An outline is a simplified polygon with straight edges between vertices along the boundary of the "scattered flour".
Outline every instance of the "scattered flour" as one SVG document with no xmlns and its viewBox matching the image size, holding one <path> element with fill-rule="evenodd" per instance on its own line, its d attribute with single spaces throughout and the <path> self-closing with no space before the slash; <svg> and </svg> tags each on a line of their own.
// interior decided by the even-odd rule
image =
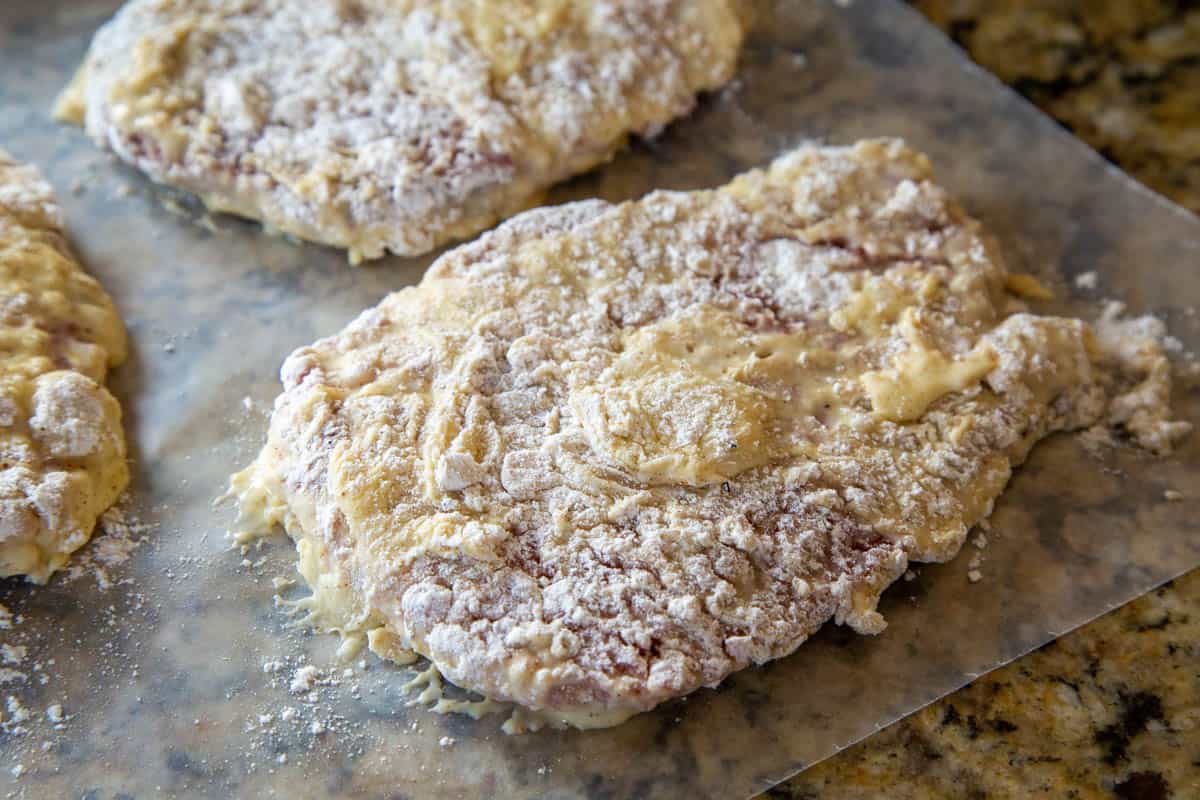
<svg viewBox="0 0 1200 800">
<path fill-rule="evenodd" d="M 293 675 L 289 688 L 289 692 L 293 694 L 303 694 L 311 691 L 320 679 L 320 671 L 315 667 L 311 665 L 306 665 L 296 670 Z"/>
<path fill-rule="evenodd" d="M 62 643 L 60 637 L 70 635 L 53 625 L 30 625 L 27 605 L 36 601 L 37 592 L 52 592 L 90 575 L 101 592 L 117 585 L 133 585 L 132 578 L 115 578 L 114 568 L 124 563 L 143 541 L 151 526 L 135 519 L 124 497 L 99 519 L 96 534 L 53 578 L 50 587 L 24 592 L 15 590 L 0 607 L 0 683 L 9 689 L 0 712 L 0 734 L 6 739 L 10 755 L 22 758 L 10 771 L 15 779 L 38 767 L 38 761 L 57 751 L 55 746 L 74 718 L 66 712 L 63 700 L 53 694 L 61 669 L 85 667 L 91 675 L 110 684 L 125 680 L 138 680 L 138 664 L 129 662 L 118 642 L 134 627 L 143 623 L 149 609 L 144 593 L 131 589 L 95 603 L 95 624 L 103 634 L 94 647 L 78 654 L 67 654 L 65 663 L 41 655 L 49 648 Z M 92 587 L 81 587 L 81 593 L 96 595 Z M 81 697 L 72 699 L 84 708 L 88 699 Z"/>
<path fill-rule="evenodd" d="M 110 569 L 126 562 L 134 551 L 145 541 L 145 535 L 154 526 L 139 520 L 131 514 L 129 495 L 123 495 L 116 504 L 103 513 L 99 521 L 97 535 L 82 549 L 75 553 L 64 572 L 64 580 L 69 582 L 90 575 L 103 592 L 115 585 L 109 574 Z M 127 578 L 122 583 L 133 583 L 132 579 Z"/>
<path fill-rule="evenodd" d="M 10 695 L 6 700 L 5 706 L 7 713 L 5 721 L 7 724 L 18 725 L 27 721 L 30 719 L 31 714 L 18 697 Z"/>
<path fill-rule="evenodd" d="M 971 583 L 978 583 L 983 577 L 980 567 L 981 568 L 983 561 L 983 556 L 981 552 L 975 551 L 972 555 L 967 565 L 968 569 L 967 575 L 968 579 Z M 977 538 L 975 546 L 979 547 Z"/>
</svg>

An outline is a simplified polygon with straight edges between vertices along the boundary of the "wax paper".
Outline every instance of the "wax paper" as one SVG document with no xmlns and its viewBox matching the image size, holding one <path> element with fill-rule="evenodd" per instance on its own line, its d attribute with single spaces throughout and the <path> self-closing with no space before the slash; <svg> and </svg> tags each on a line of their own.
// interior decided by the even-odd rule
<svg viewBox="0 0 1200 800">
<path fill-rule="evenodd" d="M 5 0 L 0 6 L 0 145 L 42 168 L 61 194 L 73 242 L 85 264 L 108 288 L 129 324 L 133 355 L 109 381 L 125 408 L 134 479 L 123 507 L 134 528 L 114 526 L 76 560 L 76 571 L 39 588 L 14 579 L 0 583 L 0 598 L 15 618 L 0 640 L 18 646 L 0 682 L 6 732 L 0 734 L 0 789 L 32 797 L 643 798 L 734 798 L 752 795 L 970 681 L 1200 563 L 1200 436 L 1162 461 L 1120 446 L 1094 456 L 1077 437 L 1060 435 L 1040 445 L 998 504 L 984 550 L 971 545 L 951 564 L 917 567 L 914 580 L 897 582 L 881 603 L 890 627 L 874 638 L 829 626 L 795 654 L 608 730 L 503 735 L 501 714 L 476 720 L 406 705 L 414 670 L 366 657 L 337 662 L 334 638 L 294 629 L 277 601 L 297 598 L 292 546 L 282 537 L 242 553 L 225 538 L 234 510 L 213 504 L 231 472 L 249 463 L 264 436 L 279 364 L 292 349 L 335 331 L 388 292 L 418 281 L 432 257 L 350 267 L 341 252 L 267 236 L 256 224 L 206 214 L 186 197 L 151 184 L 51 118 L 52 103 L 117 0 Z M 1094 318 L 1107 298 L 1164 318 L 1184 351 L 1200 344 L 1200 221 L 1139 187 L 977 67 L 907 6 L 883 0 L 762 2 L 735 81 L 653 141 L 635 141 L 609 165 L 552 192 L 550 203 L 598 195 L 618 201 L 658 188 L 712 187 L 802 141 L 848 142 L 867 136 L 901 136 L 932 155 L 942 181 L 998 236 L 1014 267 L 1040 275 L 1057 295 L 1040 309 Z M 1200 396 L 1185 379 L 1175 392 L 1178 416 L 1197 420 Z M 967 579 L 975 556 L 979 582 Z"/>
</svg>

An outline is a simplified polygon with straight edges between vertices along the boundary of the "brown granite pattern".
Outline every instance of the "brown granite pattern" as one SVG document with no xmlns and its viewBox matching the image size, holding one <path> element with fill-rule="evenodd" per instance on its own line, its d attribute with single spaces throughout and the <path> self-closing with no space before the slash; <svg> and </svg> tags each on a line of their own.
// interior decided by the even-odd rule
<svg viewBox="0 0 1200 800">
<path fill-rule="evenodd" d="M 772 790 L 767 797 L 812 800 L 828 798 L 960 798 L 1051 797 L 1144 800 L 1200 797 L 1200 572 L 1193 572 L 989 675 Z M 1200 211 L 1200 4 L 1165 0 L 916 0 L 914 4 L 980 62 L 1145 184 L 1194 211 Z"/>
<path fill-rule="evenodd" d="M 972 58 L 1017 89 L 1115 163 L 1153 189 L 1200 213 L 1200 4 L 1186 0 L 915 0 L 915 5 L 966 49 Z"/>
<path fill-rule="evenodd" d="M 891 727 L 769 792 L 768 797 L 796 799 L 889 797 L 895 800 L 935 797 L 989 798 L 1042 797 L 1151 799 L 1200 797 L 1200 584 L 1200 573 L 1194 572 L 1054 642 Z"/>
</svg>

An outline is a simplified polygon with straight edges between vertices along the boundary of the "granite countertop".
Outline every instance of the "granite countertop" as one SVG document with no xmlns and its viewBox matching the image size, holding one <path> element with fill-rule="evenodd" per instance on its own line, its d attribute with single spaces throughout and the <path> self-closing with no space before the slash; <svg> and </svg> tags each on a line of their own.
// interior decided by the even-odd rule
<svg viewBox="0 0 1200 800">
<path fill-rule="evenodd" d="M 1200 594 L 1200 571 L 1194 571 L 995 672 L 773 789 L 769 798 L 959 798 L 1041 797 L 1154 799 L 1200 797 Z M 913 3 L 984 65 L 1144 184 L 1200 213 L 1200 5 L 1162 0 L 917 0 Z"/>
<path fill-rule="evenodd" d="M 1144 184 L 1186 207 L 1200 213 L 1200 4 L 1183 0 L 914 0 L 914 5 L 951 36 L 976 60 Z"/>
</svg>

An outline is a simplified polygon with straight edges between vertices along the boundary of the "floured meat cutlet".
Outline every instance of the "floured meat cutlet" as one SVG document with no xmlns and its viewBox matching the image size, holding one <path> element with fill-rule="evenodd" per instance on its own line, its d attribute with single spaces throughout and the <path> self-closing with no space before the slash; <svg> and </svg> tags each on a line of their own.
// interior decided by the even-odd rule
<svg viewBox="0 0 1200 800">
<path fill-rule="evenodd" d="M 232 480 L 247 520 L 287 526 L 327 624 L 399 661 L 421 653 L 451 682 L 493 699 L 518 703 L 549 721 L 586 727 L 612 724 L 757 663 L 788 655 L 830 618 L 866 634 L 885 628 L 876 601 L 910 562 L 952 558 L 1037 440 L 1052 432 L 1117 421 L 1146 447 L 1164 452 L 1187 426 L 1169 421 L 1167 363 L 1153 337 L 1115 336 L 1112 350 L 1080 320 L 1031 314 L 1021 298 L 1041 290 L 1032 277 L 1009 274 L 980 228 L 932 181 L 928 160 L 897 141 L 867 141 L 851 147 L 803 147 L 714 191 L 658 192 L 620 206 L 594 201 L 531 211 L 438 259 L 420 285 L 394 293 L 339 333 L 287 358 L 266 444 L 253 466 Z"/>
<path fill-rule="evenodd" d="M 43 583 L 89 540 L 99 516 L 117 499 L 129 479 L 119 403 L 103 386 L 108 370 L 126 359 L 126 333 L 110 298 L 96 281 L 84 272 L 70 251 L 63 232 L 62 213 L 51 188 L 33 167 L 21 165 L 0 149 L 0 576 L 24 575 L 32 582 Z"/>
<path fill-rule="evenodd" d="M 253 218 L 301 238 L 349 249 L 352 260 L 424 253 L 451 239 L 472 235 L 533 204 L 542 189 L 609 159 L 629 134 L 652 134 L 693 107 L 697 92 L 721 87 L 733 73 L 743 31 L 731 0 L 133 0 L 98 32 L 79 74 L 59 101 L 59 116 L 84 126 L 95 141 L 158 180 L 194 192 L 211 208 Z"/>
</svg>

